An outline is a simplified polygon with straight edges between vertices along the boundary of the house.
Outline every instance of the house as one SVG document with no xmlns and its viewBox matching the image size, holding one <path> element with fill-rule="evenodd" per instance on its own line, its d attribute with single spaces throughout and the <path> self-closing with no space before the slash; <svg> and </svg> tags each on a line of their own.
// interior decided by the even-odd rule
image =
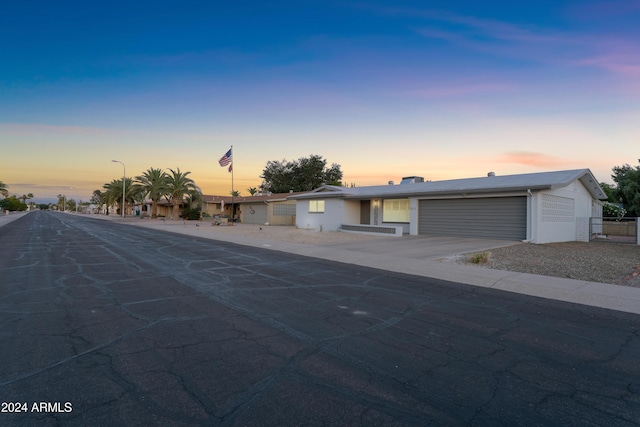
<svg viewBox="0 0 640 427">
<path fill-rule="evenodd" d="M 203 196 L 203 211 L 212 216 L 219 215 L 223 217 L 232 217 L 231 210 L 233 206 L 234 216 L 239 222 L 248 224 L 295 225 L 296 207 L 296 200 L 288 200 L 288 197 L 303 193 L 286 193 L 276 194 L 268 193 L 244 197 L 244 196 L 235 197 L 227 196 Z"/>
<path fill-rule="evenodd" d="M 296 202 L 296 225 L 301 228 L 329 231 L 335 230 L 418 235 L 438 235 L 518 240 L 542 243 L 589 239 L 589 217 L 602 215 L 602 203 L 607 197 L 589 169 L 570 170 L 501 176 L 490 173 L 485 177 L 426 182 L 420 177 L 406 177 L 400 185 L 373 186 L 352 188 L 325 185 L 308 193 L 291 196 Z"/>
</svg>

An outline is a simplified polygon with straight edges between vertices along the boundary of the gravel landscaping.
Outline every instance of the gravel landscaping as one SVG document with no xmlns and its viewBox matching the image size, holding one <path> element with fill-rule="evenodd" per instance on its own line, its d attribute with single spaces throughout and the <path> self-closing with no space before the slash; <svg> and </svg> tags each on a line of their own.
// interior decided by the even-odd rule
<svg viewBox="0 0 640 427">
<path fill-rule="evenodd" d="M 476 264 L 485 267 L 510 271 L 614 284 L 640 288 L 640 246 L 628 244 L 593 242 L 566 242 L 547 244 L 519 244 L 487 251 L 489 260 Z M 473 264 L 471 260 L 474 254 L 468 254 L 457 258 L 456 263 Z"/>
</svg>

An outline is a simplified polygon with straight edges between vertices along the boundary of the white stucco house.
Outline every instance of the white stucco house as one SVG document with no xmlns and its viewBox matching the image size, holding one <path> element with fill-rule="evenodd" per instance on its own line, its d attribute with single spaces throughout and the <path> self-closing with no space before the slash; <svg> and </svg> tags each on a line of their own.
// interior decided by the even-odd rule
<svg viewBox="0 0 640 427">
<path fill-rule="evenodd" d="M 325 185 L 310 192 L 289 197 L 296 201 L 296 227 L 323 231 L 351 231 L 419 235 L 439 235 L 516 240 L 542 243 L 583 240 L 589 240 L 589 217 L 602 216 L 602 200 L 606 200 L 606 195 L 589 169 L 571 170 L 501 176 L 490 173 L 485 177 L 426 182 L 420 177 L 406 177 L 401 184 L 350 188 Z"/>
</svg>

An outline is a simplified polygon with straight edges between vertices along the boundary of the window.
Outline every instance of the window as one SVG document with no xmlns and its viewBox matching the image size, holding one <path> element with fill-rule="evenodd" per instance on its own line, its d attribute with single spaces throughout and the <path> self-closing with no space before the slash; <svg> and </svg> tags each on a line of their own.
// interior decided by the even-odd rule
<svg viewBox="0 0 640 427">
<path fill-rule="evenodd" d="M 383 222 L 410 223 L 410 203 L 409 199 L 384 199 L 383 202 Z"/>
<path fill-rule="evenodd" d="M 312 213 L 324 213 L 324 207 L 325 201 L 323 200 L 310 200 L 309 203 L 309 212 Z"/>
</svg>

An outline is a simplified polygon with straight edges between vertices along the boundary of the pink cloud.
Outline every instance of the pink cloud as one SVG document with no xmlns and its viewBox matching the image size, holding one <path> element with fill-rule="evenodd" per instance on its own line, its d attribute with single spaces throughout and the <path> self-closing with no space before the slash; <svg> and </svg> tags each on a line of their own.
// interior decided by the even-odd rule
<svg viewBox="0 0 640 427">
<path fill-rule="evenodd" d="M 636 53 L 605 53 L 588 57 L 575 62 L 580 65 L 590 66 L 600 68 L 617 74 L 636 77 L 640 77 L 640 52 Z"/>
<path fill-rule="evenodd" d="M 511 163 L 529 166 L 554 168 L 559 167 L 565 167 L 573 162 L 566 159 L 541 153 L 522 151 L 514 151 L 506 153 L 496 161 L 500 163 Z"/>
</svg>

